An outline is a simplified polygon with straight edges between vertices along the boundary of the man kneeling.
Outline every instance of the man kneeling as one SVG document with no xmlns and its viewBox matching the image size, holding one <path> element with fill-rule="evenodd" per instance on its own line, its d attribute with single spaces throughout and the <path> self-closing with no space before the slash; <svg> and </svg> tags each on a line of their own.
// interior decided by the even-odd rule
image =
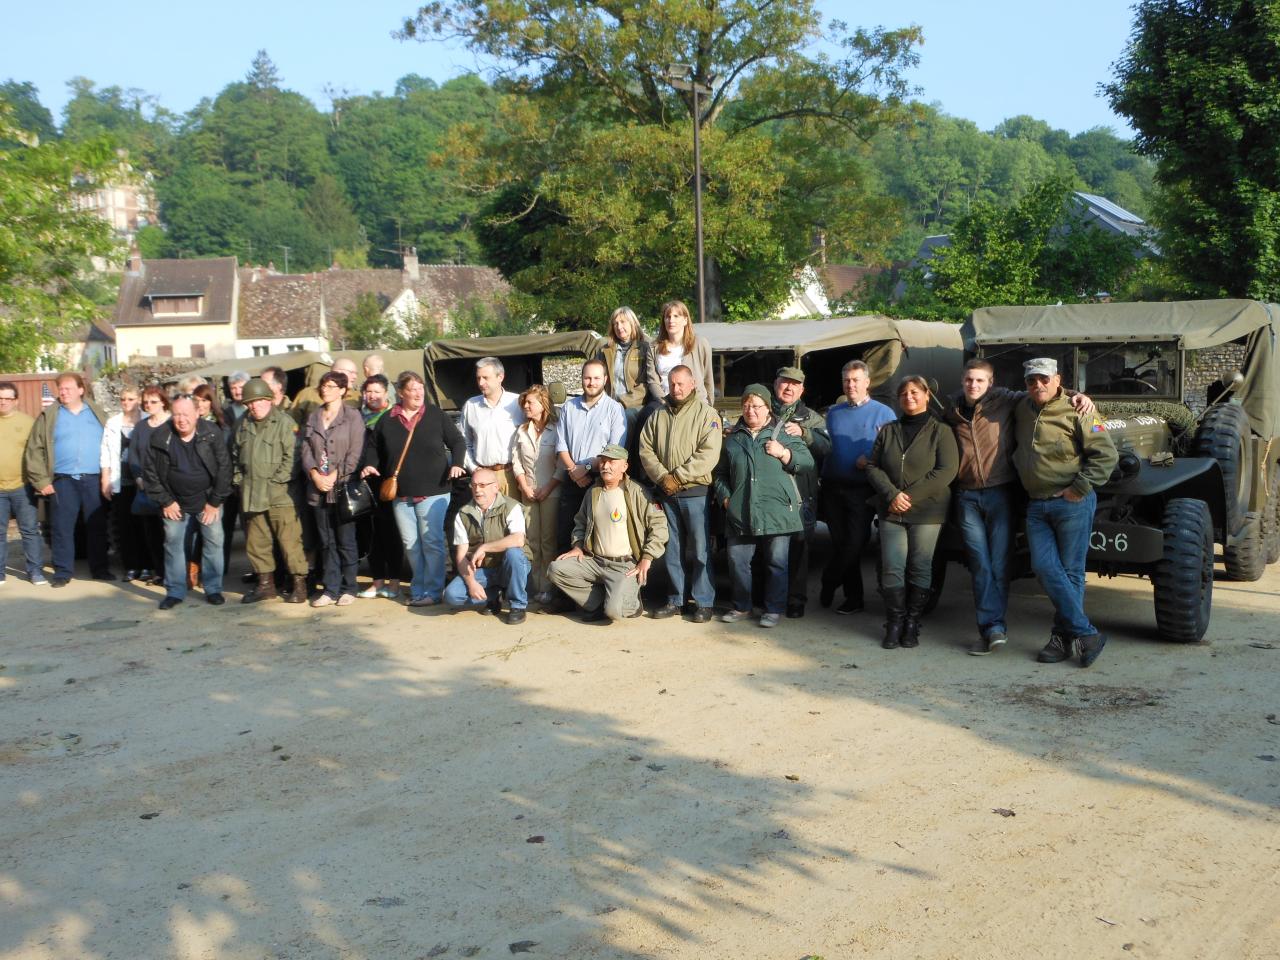
<svg viewBox="0 0 1280 960">
<path fill-rule="evenodd" d="M 526 588 L 531 565 L 524 552 L 525 526 L 523 511 L 519 503 L 499 493 L 497 477 L 492 469 L 478 468 L 471 479 L 472 500 L 461 507 L 454 523 L 455 565 L 457 575 L 444 590 L 443 600 L 450 608 L 481 607 L 482 612 L 498 612 L 501 608 L 501 591 L 506 591 L 510 609 L 505 619 L 509 625 L 525 621 L 527 600 Z"/>
<path fill-rule="evenodd" d="M 638 616 L 643 612 L 639 591 L 654 560 L 662 556 L 669 536 L 666 516 L 641 485 L 627 478 L 628 454 L 624 446 L 609 444 L 597 456 L 598 481 L 589 489 L 575 518 L 572 537 L 572 548 L 550 564 L 549 580 L 583 609 L 587 622 Z"/>
</svg>

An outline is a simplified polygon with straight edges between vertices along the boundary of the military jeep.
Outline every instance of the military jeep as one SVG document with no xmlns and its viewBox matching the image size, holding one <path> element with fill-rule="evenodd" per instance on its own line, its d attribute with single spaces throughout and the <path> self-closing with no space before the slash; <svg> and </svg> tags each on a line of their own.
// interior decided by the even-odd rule
<svg viewBox="0 0 1280 960">
<path fill-rule="evenodd" d="M 1087 568 L 1107 576 L 1132 572 L 1152 579 L 1157 630 L 1165 640 L 1191 642 L 1202 639 L 1210 619 L 1217 544 L 1228 580 L 1255 580 L 1280 557 L 1280 527 L 1277 522 L 1280 445 L 1272 443 L 1280 423 L 1280 375 L 1276 359 L 1277 307 L 1250 300 L 982 308 L 963 327 L 966 349 L 992 363 L 998 384 L 1021 384 L 1023 361 L 1040 355 L 1056 358 L 1065 386 L 1087 393 L 1096 402 L 1100 421 L 1121 455 L 1109 482 L 1099 489 Z M 1200 396 L 1190 395 L 1186 386 L 1192 352 L 1227 346 L 1240 359 Z"/>
</svg>

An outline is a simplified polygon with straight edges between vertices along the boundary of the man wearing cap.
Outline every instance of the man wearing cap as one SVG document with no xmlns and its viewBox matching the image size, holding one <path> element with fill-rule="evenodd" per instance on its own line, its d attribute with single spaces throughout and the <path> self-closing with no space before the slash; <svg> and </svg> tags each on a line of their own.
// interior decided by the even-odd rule
<svg viewBox="0 0 1280 960">
<path fill-rule="evenodd" d="M 444 590 L 442 601 L 451 608 L 478 607 L 484 612 L 499 612 L 501 608 L 501 593 L 505 591 L 510 608 L 504 622 L 513 625 L 521 623 L 526 619 L 527 596 L 526 591 L 530 562 L 524 551 L 526 529 L 523 510 L 520 504 L 499 492 L 497 476 L 492 469 L 480 467 L 472 474 L 470 484 L 472 499 L 460 508 L 454 522 L 453 538 L 457 575 Z"/>
<path fill-rule="evenodd" d="M 467 400 L 461 412 L 461 429 L 467 449 L 465 464 L 467 471 L 473 472 L 482 467 L 493 470 L 497 478 L 499 492 L 506 496 L 516 487 L 511 467 L 512 442 L 517 427 L 526 420 L 520 407 L 518 394 L 503 389 L 505 369 L 497 357 L 484 357 L 476 362 L 476 382 L 481 394 Z"/>
<path fill-rule="evenodd" d="M 602 360 L 592 359 L 583 364 L 581 378 L 583 392 L 581 396 L 570 398 L 563 406 L 556 430 L 556 449 L 560 462 L 567 472 L 567 479 L 560 485 L 561 496 L 557 520 L 557 546 L 563 551 L 572 546 L 572 536 L 576 515 L 588 488 L 592 487 L 594 466 L 602 449 L 609 444 L 626 445 L 626 422 L 624 409 L 618 401 L 606 394 L 607 370 Z"/>
<path fill-rule="evenodd" d="M 275 404 L 272 387 L 261 379 L 251 379 L 242 391 L 248 413 L 237 426 L 232 444 L 233 482 L 240 490 L 241 508 L 246 528 L 246 551 L 258 584 L 242 598 L 242 603 L 252 603 L 278 596 L 275 578 L 277 545 L 292 578 L 293 591 L 285 597 L 286 602 L 302 603 L 307 601 L 307 563 L 303 550 L 301 527 L 296 506 L 289 488 L 294 472 L 297 426 L 291 416 Z"/>
<path fill-rule="evenodd" d="M 643 486 L 627 477 L 628 455 L 622 444 L 609 444 L 597 456 L 598 481 L 590 488 L 574 518 L 571 549 L 557 557 L 549 567 L 549 580 L 582 608 L 587 622 L 639 616 L 643 610 L 639 594 L 654 560 L 662 556 L 668 537 L 667 520 L 662 508 L 654 503 Z"/>
<path fill-rule="evenodd" d="M 804 391 L 805 372 L 798 367 L 783 367 L 778 370 L 773 387 L 772 413 L 787 435 L 800 438 L 811 454 L 812 462 L 800 467 L 795 476 L 802 503 L 803 530 L 790 537 L 788 564 L 788 593 L 785 616 L 792 619 L 803 617 L 807 600 L 808 557 L 816 520 L 816 504 L 818 492 L 818 479 L 824 458 L 831 450 L 831 441 L 824 418 L 803 404 L 801 398 Z M 758 568 L 757 581 L 762 582 L 763 568 Z M 756 593 L 761 595 L 758 582 Z"/>
<path fill-rule="evenodd" d="M 695 607 L 691 619 L 700 624 L 713 618 L 714 590 L 709 541 L 708 497 L 713 474 L 721 453 L 723 438 L 719 413 L 699 397 L 691 368 L 679 364 L 669 372 L 669 396 L 642 428 L 639 443 L 640 463 L 654 484 L 667 521 L 668 535 L 664 558 L 672 589 L 667 603 L 653 612 L 654 619 L 677 615 L 685 603 L 686 578 L 684 553 L 688 550 L 689 587 Z"/>
<path fill-rule="evenodd" d="M 1037 658 L 1044 663 L 1061 662 L 1076 653 L 1082 667 L 1089 667 L 1101 653 L 1107 639 L 1091 624 L 1084 610 L 1085 566 L 1096 503 L 1096 489 L 1107 481 L 1117 461 L 1116 449 L 1098 419 L 1079 415 L 1063 391 L 1056 359 L 1038 358 L 1023 363 L 1027 395 L 1016 407 L 1014 465 L 1030 500 L 1026 517 L 1026 531 L 1032 567 L 1054 606 L 1055 614 L 1050 639 Z"/>
</svg>

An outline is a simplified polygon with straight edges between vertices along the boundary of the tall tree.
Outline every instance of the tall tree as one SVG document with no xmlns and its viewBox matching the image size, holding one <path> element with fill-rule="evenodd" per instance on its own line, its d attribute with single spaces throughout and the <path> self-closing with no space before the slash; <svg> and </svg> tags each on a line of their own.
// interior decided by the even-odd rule
<svg viewBox="0 0 1280 960">
<path fill-rule="evenodd" d="M 37 88 L 30 82 L 21 82 L 11 79 L 0 84 L 0 100 L 6 101 L 12 108 L 13 124 L 19 129 L 35 134 L 42 140 L 54 138 L 57 134 L 51 113 L 40 101 Z M 16 142 L 8 145 L 16 147 Z"/>
<path fill-rule="evenodd" d="M 525 198 L 522 209 L 490 208 L 495 227 L 508 220 L 537 222 L 540 233 L 525 237 L 525 254 L 536 250 L 537 261 L 512 272 L 512 264 L 499 263 L 517 288 L 536 298 L 541 315 L 565 324 L 599 325 L 607 315 L 602 286 L 612 305 L 631 300 L 650 310 L 671 294 L 690 296 L 694 288 L 691 121 L 703 134 L 710 316 L 761 316 L 784 298 L 798 268 L 817 253 L 819 232 L 832 252 L 869 252 L 885 244 L 895 223 L 892 206 L 870 197 L 861 146 L 878 129 L 906 116 L 904 69 L 915 62 L 920 29 L 851 31 L 841 22 L 823 23 L 813 0 L 761 4 L 747 0 L 642 0 L 626 5 L 549 0 L 438 0 L 422 7 L 405 25 L 404 36 L 458 36 L 509 73 L 492 119 L 455 128 L 445 150 L 460 187 L 491 201 Z M 675 91 L 663 73 L 672 61 L 688 64 L 693 82 L 715 88 L 694 110 L 691 93 Z M 822 35 L 840 52 L 836 59 L 810 53 L 809 44 Z M 627 278 L 662 282 L 662 297 Z"/>
<path fill-rule="evenodd" d="M 99 314 L 99 309 L 75 281 L 92 256 L 112 257 L 117 252 L 107 223 L 75 203 L 75 193 L 93 183 L 125 176 L 110 142 L 104 139 L 77 144 L 58 139 L 42 142 L 16 125 L 12 107 L 0 101 L 0 371 L 30 371 L 62 336 Z"/>
<path fill-rule="evenodd" d="M 1157 161 L 1152 216 L 1160 230 L 1160 245 L 1169 264 L 1205 296 L 1245 296 L 1272 301 L 1280 296 L 1280 3 L 1270 0 L 1140 0 L 1135 9 L 1135 25 L 1127 50 L 1115 66 L 1115 80 L 1103 88 L 1116 112 L 1128 117 L 1138 133 L 1137 150 Z"/>
<path fill-rule="evenodd" d="M 107 137 L 118 147 L 128 151 L 130 163 L 136 168 L 159 174 L 167 173 L 171 168 L 171 154 L 175 117 L 159 105 L 158 97 L 138 89 L 113 86 L 98 88 L 94 82 L 84 77 L 75 77 L 66 84 L 71 95 L 63 109 L 62 135 L 68 139 L 79 142 Z"/>
</svg>

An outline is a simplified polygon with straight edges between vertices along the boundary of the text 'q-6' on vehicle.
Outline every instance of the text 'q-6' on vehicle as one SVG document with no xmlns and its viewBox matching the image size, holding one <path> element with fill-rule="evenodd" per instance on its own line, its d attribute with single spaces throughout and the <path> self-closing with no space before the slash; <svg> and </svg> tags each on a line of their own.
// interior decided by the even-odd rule
<svg viewBox="0 0 1280 960">
<path fill-rule="evenodd" d="M 1191 642 L 1201 640 L 1210 621 L 1216 544 L 1230 580 L 1257 580 L 1267 564 L 1280 560 L 1280 528 L 1277 523 L 1280 446 L 1273 442 L 1280 423 L 1280 372 L 1277 368 L 1276 341 L 1280 307 L 1244 299 L 1161 303 L 1133 303 L 983 308 L 964 325 L 965 348 L 993 364 L 997 383 L 1020 383 L 1023 361 L 1040 355 L 1055 358 L 1065 386 L 1087 393 L 1098 405 L 1098 416 L 1121 456 L 1109 482 L 1100 487 L 1088 558 L 1088 568 L 1106 575 L 1137 573 L 1152 579 L 1157 630 L 1165 640 Z M 1219 380 L 1189 391 L 1187 376 L 1208 363 Z"/>
</svg>

